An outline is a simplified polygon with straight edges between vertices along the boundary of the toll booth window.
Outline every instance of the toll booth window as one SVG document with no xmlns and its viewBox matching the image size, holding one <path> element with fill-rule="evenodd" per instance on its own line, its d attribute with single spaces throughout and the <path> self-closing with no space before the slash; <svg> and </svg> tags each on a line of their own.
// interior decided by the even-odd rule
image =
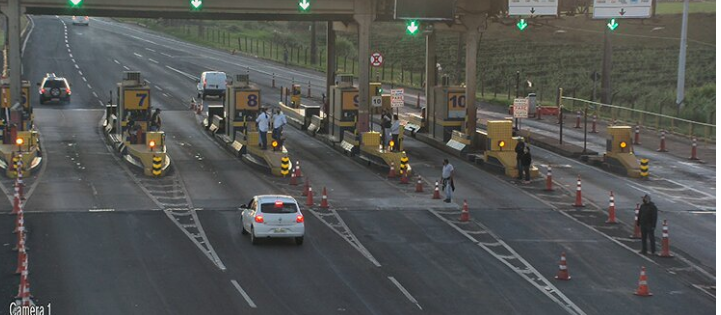
<svg viewBox="0 0 721 315">
<path fill-rule="evenodd" d="M 265 203 L 261 204 L 261 212 L 266 213 L 295 213 L 299 211 L 294 203 L 288 203 L 274 202 L 272 203 Z"/>
</svg>

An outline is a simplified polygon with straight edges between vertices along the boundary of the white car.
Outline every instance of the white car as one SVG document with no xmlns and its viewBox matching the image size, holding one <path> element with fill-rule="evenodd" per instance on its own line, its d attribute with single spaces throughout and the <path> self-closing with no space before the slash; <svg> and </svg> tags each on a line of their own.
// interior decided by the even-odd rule
<svg viewBox="0 0 721 315">
<path fill-rule="evenodd" d="M 294 238 L 296 245 L 302 245 L 304 238 L 305 227 L 304 226 L 304 217 L 300 210 L 297 202 L 293 197 L 285 195 L 259 195 L 254 197 L 248 204 L 240 207 L 242 211 L 241 218 L 242 234 L 250 234 L 251 244 L 257 244 L 260 238 Z"/>
<path fill-rule="evenodd" d="M 74 16 L 73 15 L 72 20 L 73 25 L 83 25 L 88 26 L 89 24 L 89 17 L 87 16 Z"/>
</svg>

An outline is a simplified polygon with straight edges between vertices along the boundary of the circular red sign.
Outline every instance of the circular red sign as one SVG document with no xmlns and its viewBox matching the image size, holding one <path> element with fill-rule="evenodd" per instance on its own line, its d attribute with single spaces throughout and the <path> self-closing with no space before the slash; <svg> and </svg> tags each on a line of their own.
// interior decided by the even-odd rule
<svg viewBox="0 0 721 315">
<path fill-rule="evenodd" d="M 383 57 L 379 52 L 375 52 L 371 54 L 370 62 L 373 67 L 378 67 L 382 66 L 383 62 Z"/>
</svg>

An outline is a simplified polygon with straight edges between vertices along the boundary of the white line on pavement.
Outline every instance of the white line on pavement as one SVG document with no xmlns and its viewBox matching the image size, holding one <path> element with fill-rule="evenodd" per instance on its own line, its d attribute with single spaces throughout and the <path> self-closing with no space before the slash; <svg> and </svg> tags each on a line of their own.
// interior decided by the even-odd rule
<svg viewBox="0 0 721 315">
<path fill-rule="evenodd" d="M 161 94 L 167 98 L 169 98 L 171 97 L 167 94 L 165 93 Z"/>
<path fill-rule="evenodd" d="M 87 82 L 87 79 L 84 77 L 82 77 L 83 81 L 86 82 Z"/>
<path fill-rule="evenodd" d="M 97 93 L 93 91 L 92 93 L 94 97 L 98 98 L 98 97 Z"/>
<path fill-rule="evenodd" d="M 69 44 L 67 43 L 66 42 L 66 47 L 70 48 L 69 47 Z"/>
<path fill-rule="evenodd" d="M 79 69 L 79 66 L 76 64 L 74 64 L 75 68 L 78 69 Z"/>
<path fill-rule="evenodd" d="M 156 51 L 150 48 L 148 48 L 146 47 L 145 49 L 152 52 L 156 52 Z"/>
<path fill-rule="evenodd" d="M 78 70 L 79 75 L 82 76 L 83 76 L 83 75 L 82 71 Z"/>
<path fill-rule="evenodd" d="M 73 63 L 77 63 L 76 62 L 74 58 L 71 58 L 71 60 Z"/>
<path fill-rule="evenodd" d="M 129 67 L 125 66 L 123 66 L 124 69 L 129 71 L 131 69 Z"/>
<path fill-rule="evenodd" d="M 104 106 L 104 103 L 100 100 L 98 100 L 98 101 L 100 105 L 100 106 Z"/>
<path fill-rule="evenodd" d="M 423 310 L 422 308 L 416 299 L 392 276 L 388 276 L 388 279 L 392 282 L 393 282 L 396 287 L 413 303 L 420 309 Z"/>
<path fill-rule="evenodd" d="M 190 74 L 174 68 L 166 65 L 166 69 L 167 68 L 180 74 L 183 75 L 192 80 L 199 80 L 199 78 L 194 76 Z"/>
<path fill-rule="evenodd" d="M 68 55 L 72 58 L 73 58 L 73 54 L 71 53 Z"/>
<path fill-rule="evenodd" d="M 170 54 L 164 53 L 161 52 L 160 54 L 167 57 L 172 57 Z"/>
<path fill-rule="evenodd" d="M 104 208 L 106 209 L 100 208 L 102 209 L 90 209 L 87 211 L 92 212 L 112 212 L 116 210 L 112 208 Z"/>
<path fill-rule="evenodd" d="M 257 306 L 252 300 L 249 296 L 242 288 L 238 283 L 236 280 L 231 280 L 231 282 L 234 286 L 244 298 L 251 308 L 257 308 Z"/>
<path fill-rule="evenodd" d="M 121 63 L 117 60 L 115 59 L 113 60 L 116 64 L 120 64 Z"/>
<path fill-rule="evenodd" d="M 144 57 L 143 56 L 137 53 L 134 53 L 134 55 L 140 58 Z"/>
<path fill-rule="evenodd" d="M 153 59 L 149 58 L 148 60 L 151 62 L 158 64 L 159 62 Z"/>
<path fill-rule="evenodd" d="M 87 85 L 88 89 L 92 89 L 92 86 L 88 83 Z"/>
<path fill-rule="evenodd" d="M 161 88 L 162 87 L 155 85 L 157 86 L 154 86 L 157 90 L 162 91 L 164 90 Z"/>
</svg>

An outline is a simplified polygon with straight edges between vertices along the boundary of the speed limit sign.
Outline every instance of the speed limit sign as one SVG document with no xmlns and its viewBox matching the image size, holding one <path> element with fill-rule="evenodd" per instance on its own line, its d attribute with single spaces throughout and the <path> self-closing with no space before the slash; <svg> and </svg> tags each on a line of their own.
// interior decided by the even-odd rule
<svg viewBox="0 0 721 315">
<path fill-rule="evenodd" d="M 373 67 L 378 67 L 382 66 L 383 62 L 383 57 L 379 52 L 375 52 L 371 54 L 370 62 Z"/>
<path fill-rule="evenodd" d="M 382 105 L 382 96 L 372 96 L 372 98 L 371 103 L 373 107 L 381 107 Z"/>
</svg>

